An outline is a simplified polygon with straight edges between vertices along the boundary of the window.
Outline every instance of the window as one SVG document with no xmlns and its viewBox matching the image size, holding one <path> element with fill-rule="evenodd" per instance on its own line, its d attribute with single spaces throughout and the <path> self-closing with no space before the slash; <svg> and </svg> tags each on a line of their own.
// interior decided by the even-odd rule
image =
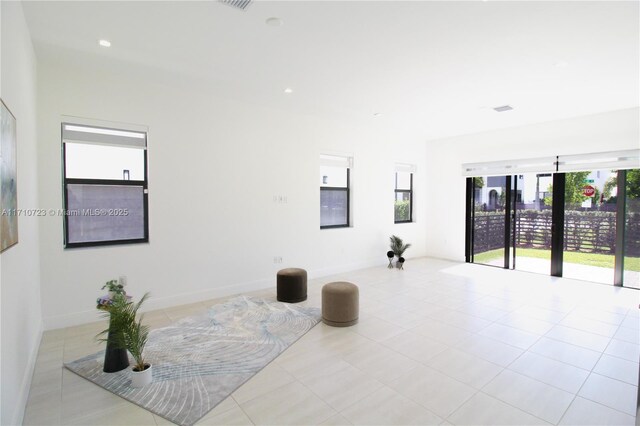
<svg viewBox="0 0 640 426">
<path fill-rule="evenodd" d="M 69 123 L 62 123 L 64 190 L 64 239 L 66 248 L 132 243 L 148 242 L 147 140 L 147 132 L 114 129 Z"/>
<path fill-rule="evenodd" d="M 394 223 L 407 223 L 412 222 L 413 196 L 413 176 L 414 166 L 408 165 L 401 165 L 396 165 L 395 182 L 395 194 L 394 217 Z"/>
<path fill-rule="evenodd" d="M 345 157 L 326 155 L 321 155 L 320 176 L 320 229 L 344 227 L 350 226 L 350 180 L 351 158 Z"/>
</svg>

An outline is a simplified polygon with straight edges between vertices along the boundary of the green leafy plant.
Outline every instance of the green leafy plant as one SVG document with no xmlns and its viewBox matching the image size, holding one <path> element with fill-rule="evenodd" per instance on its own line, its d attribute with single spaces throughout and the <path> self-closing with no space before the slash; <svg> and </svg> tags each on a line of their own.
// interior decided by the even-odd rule
<svg viewBox="0 0 640 426">
<path fill-rule="evenodd" d="M 109 337 L 98 339 L 102 341 L 110 341 L 116 348 L 128 350 L 134 359 L 133 371 L 142 371 L 146 369 L 148 365 L 145 361 L 143 354 L 148 338 L 149 331 L 149 327 L 142 324 L 143 316 L 138 317 L 138 311 L 144 302 L 149 296 L 147 292 L 137 303 L 131 302 L 122 294 L 116 294 L 108 308 L 103 314 L 110 319 L 110 327 L 99 334 L 99 336 L 107 335 Z"/>
<path fill-rule="evenodd" d="M 402 257 L 402 256 L 407 249 L 411 247 L 411 244 L 407 243 L 406 245 L 400 237 L 393 235 L 390 238 L 390 248 L 398 258 Z"/>
<path fill-rule="evenodd" d="M 591 172 L 588 171 L 584 172 L 576 172 L 566 173 L 565 180 L 565 204 L 576 207 L 589 198 L 583 195 L 583 189 L 585 185 L 585 181 Z M 552 205 L 552 195 L 549 195 L 544 198 L 544 205 Z M 551 194 L 553 193 L 553 186 L 551 183 L 546 190 Z"/>
<path fill-rule="evenodd" d="M 409 213 L 410 204 L 409 200 L 396 200 L 395 203 L 394 215 L 395 221 L 408 221 L 410 218 L 410 211 Z"/>
<path fill-rule="evenodd" d="M 635 169 L 626 171 L 626 194 L 629 199 L 636 199 L 640 198 L 640 169 Z M 614 174 L 605 182 L 603 192 L 605 202 L 610 203 L 615 203 L 618 197 L 612 195 L 613 189 L 617 187 L 617 174 Z"/>
<path fill-rule="evenodd" d="M 112 279 L 114 280 L 107 281 L 103 287 L 102 286 L 102 290 L 106 289 L 110 292 L 114 292 L 114 294 L 125 294 L 124 287 L 122 284 L 120 284 L 118 280 Z"/>
</svg>

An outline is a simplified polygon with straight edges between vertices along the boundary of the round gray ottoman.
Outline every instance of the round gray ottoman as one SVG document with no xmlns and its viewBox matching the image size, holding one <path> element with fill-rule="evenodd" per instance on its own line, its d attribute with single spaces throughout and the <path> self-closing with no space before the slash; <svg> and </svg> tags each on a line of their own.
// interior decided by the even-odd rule
<svg viewBox="0 0 640 426">
<path fill-rule="evenodd" d="M 358 322 L 359 312 L 359 292 L 358 288 L 355 284 L 348 282 L 332 282 L 323 286 L 322 291 L 322 319 L 325 324 L 336 327 L 345 327 L 353 325 Z"/>
<path fill-rule="evenodd" d="M 306 270 L 298 268 L 289 268 L 278 271 L 277 276 L 277 300 L 282 302 L 295 303 L 305 301 L 307 298 L 307 274 Z"/>
</svg>

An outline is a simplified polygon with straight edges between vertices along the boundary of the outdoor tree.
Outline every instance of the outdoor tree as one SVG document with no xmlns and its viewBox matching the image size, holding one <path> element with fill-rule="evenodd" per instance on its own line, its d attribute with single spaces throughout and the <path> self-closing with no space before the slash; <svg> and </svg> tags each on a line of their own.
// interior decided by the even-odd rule
<svg viewBox="0 0 640 426">
<path fill-rule="evenodd" d="M 615 172 L 613 175 L 608 178 L 605 182 L 603 189 L 603 195 L 604 199 L 608 202 L 610 202 L 612 195 L 613 189 L 616 188 L 617 184 L 617 175 Z"/>
<path fill-rule="evenodd" d="M 627 197 L 636 199 L 640 198 L 640 169 L 633 169 L 627 171 L 626 181 L 626 185 Z"/>
<path fill-rule="evenodd" d="M 634 199 L 640 198 L 640 169 L 633 169 L 631 170 L 627 170 L 626 183 L 626 187 L 627 197 Z M 615 202 L 616 198 L 612 196 L 613 189 L 617 187 L 617 175 L 615 172 L 612 176 L 608 178 L 604 185 L 603 193 L 604 195 L 604 199 L 608 202 Z"/>
<path fill-rule="evenodd" d="M 586 183 L 585 182 L 590 173 L 588 170 L 584 172 L 579 172 L 567 173 L 565 179 L 565 203 L 574 204 L 580 204 L 589 198 L 583 195 L 583 189 Z"/>
<path fill-rule="evenodd" d="M 593 205 L 597 207 L 600 206 L 601 202 L 601 194 L 600 190 L 596 187 L 594 187 L 595 192 L 592 198 L 594 203 Z"/>
<path fill-rule="evenodd" d="M 583 189 L 585 185 L 585 181 L 591 172 L 586 171 L 582 172 L 576 172 L 566 173 L 565 178 L 565 204 L 580 204 L 589 198 L 583 195 Z M 546 196 L 544 200 L 545 205 L 552 205 L 552 196 Z M 551 183 L 548 187 L 548 191 L 551 195 L 553 192 L 553 186 Z"/>
</svg>

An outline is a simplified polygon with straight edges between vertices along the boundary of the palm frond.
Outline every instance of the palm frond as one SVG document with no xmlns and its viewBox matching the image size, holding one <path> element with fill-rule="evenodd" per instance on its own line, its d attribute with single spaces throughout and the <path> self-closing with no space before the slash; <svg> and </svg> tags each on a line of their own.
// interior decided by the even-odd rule
<svg viewBox="0 0 640 426">
<path fill-rule="evenodd" d="M 407 249 L 411 247 L 411 243 L 404 244 L 403 240 L 400 237 L 393 235 L 390 238 L 390 247 L 391 249 L 397 257 L 401 257 Z"/>
</svg>

